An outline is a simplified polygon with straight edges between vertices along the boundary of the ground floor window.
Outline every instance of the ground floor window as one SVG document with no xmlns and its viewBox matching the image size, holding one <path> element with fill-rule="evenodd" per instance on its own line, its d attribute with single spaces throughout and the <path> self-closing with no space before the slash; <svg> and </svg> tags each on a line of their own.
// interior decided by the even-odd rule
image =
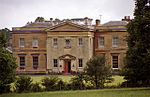
<svg viewBox="0 0 150 97">
<path fill-rule="evenodd" d="M 20 59 L 20 69 L 25 69 L 25 56 L 21 56 Z"/>
<path fill-rule="evenodd" d="M 115 68 L 113 69 L 118 68 L 118 56 L 112 56 L 113 68 Z"/>
<path fill-rule="evenodd" d="M 38 56 L 33 56 L 33 68 L 36 69 L 38 68 Z"/>
<path fill-rule="evenodd" d="M 79 66 L 79 67 L 83 67 L 83 60 L 81 59 L 78 60 Z"/>
<path fill-rule="evenodd" d="M 57 67 L 58 65 L 58 60 L 56 59 L 53 60 L 54 64 L 54 67 Z"/>
</svg>

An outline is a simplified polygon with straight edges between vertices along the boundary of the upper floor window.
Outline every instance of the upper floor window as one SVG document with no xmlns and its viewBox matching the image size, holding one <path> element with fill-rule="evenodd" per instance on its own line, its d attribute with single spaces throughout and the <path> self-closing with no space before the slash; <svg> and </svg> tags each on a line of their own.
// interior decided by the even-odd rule
<svg viewBox="0 0 150 97">
<path fill-rule="evenodd" d="M 104 47 L 104 37 L 99 37 L 99 47 Z"/>
<path fill-rule="evenodd" d="M 37 48 L 38 46 L 38 39 L 37 38 L 33 38 L 33 48 Z"/>
<path fill-rule="evenodd" d="M 78 60 L 79 66 L 79 67 L 83 67 L 83 60 L 81 59 Z"/>
<path fill-rule="evenodd" d="M 36 69 L 38 68 L 38 56 L 33 56 L 33 68 Z"/>
<path fill-rule="evenodd" d="M 70 40 L 68 38 L 66 41 L 66 48 L 70 48 Z"/>
<path fill-rule="evenodd" d="M 20 69 L 25 69 L 25 56 L 21 56 L 20 59 Z"/>
<path fill-rule="evenodd" d="M 82 38 L 79 38 L 79 42 L 78 40 L 79 44 L 78 42 L 80 48 L 83 44 Z"/>
<path fill-rule="evenodd" d="M 54 64 L 54 67 L 57 67 L 58 66 L 58 62 L 57 59 L 55 59 L 53 60 Z"/>
<path fill-rule="evenodd" d="M 118 66 L 118 56 L 112 56 L 112 61 L 114 70 L 116 68 L 117 70 Z"/>
<path fill-rule="evenodd" d="M 58 43 L 57 40 L 58 39 L 53 39 L 53 44 L 54 48 L 57 48 Z"/>
<path fill-rule="evenodd" d="M 24 47 L 24 38 L 20 38 L 20 47 Z"/>
<path fill-rule="evenodd" d="M 118 45 L 118 37 L 113 37 L 112 44 L 113 47 L 117 47 Z"/>
</svg>

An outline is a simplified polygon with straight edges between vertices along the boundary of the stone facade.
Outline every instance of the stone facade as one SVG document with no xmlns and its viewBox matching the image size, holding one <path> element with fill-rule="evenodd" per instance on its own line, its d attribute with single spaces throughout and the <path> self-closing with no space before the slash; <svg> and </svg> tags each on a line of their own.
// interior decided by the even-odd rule
<svg viewBox="0 0 150 97">
<path fill-rule="evenodd" d="M 52 22 L 51 20 L 48 24 L 48 22 L 36 23 L 34 22 L 22 27 L 14 27 L 12 31 L 12 43 L 13 53 L 16 58 L 17 58 L 18 68 L 18 73 L 53 73 L 67 73 L 78 72 L 83 71 L 86 65 L 86 63 L 91 57 L 95 55 L 100 54 L 105 56 L 107 61 L 107 64 L 110 64 L 113 69 L 121 69 L 123 66 L 123 58 L 125 55 L 127 47 L 125 40 L 125 37 L 127 34 L 125 26 L 128 23 L 124 21 L 114 22 L 109 22 L 102 25 L 97 24 L 95 25 L 88 25 L 87 17 L 85 21 L 86 25 L 77 24 L 70 22 L 62 22 L 56 23 L 56 25 L 51 24 Z M 90 19 L 90 23 L 91 21 L 93 19 Z"/>
</svg>

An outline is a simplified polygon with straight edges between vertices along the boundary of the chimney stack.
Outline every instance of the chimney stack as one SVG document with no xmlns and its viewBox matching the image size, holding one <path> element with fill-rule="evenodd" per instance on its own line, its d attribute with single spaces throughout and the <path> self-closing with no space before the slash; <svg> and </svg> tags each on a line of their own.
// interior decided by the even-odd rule
<svg viewBox="0 0 150 97">
<path fill-rule="evenodd" d="M 99 26 L 100 24 L 100 20 L 98 19 L 96 19 L 96 26 Z"/>
<path fill-rule="evenodd" d="M 88 25 L 88 17 L 85 17 L 84 19 L 85 25 Z"/>
<path fill-rule="evenodd" d="M 50 18 L 50 23 L 53 27 L 53 18 Z"/>
<path fill-rule="evenodd" d="M 130 21 L 130 16 L 124 16 L 124 20 L 123 18 L 122 21 Z"/>
</svg>

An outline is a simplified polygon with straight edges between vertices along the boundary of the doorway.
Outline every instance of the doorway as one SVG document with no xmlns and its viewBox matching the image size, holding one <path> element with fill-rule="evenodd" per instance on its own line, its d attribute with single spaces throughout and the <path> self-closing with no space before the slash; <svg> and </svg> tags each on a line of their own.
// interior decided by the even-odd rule
<svg viewBox="0 0 150 97">
<path fill-rule="evenodd" d="M 65 60 L 65 64 L 64 69 L 65 73 L 70 73 L 71 69 L 71 60 Z"/>
</svg>

